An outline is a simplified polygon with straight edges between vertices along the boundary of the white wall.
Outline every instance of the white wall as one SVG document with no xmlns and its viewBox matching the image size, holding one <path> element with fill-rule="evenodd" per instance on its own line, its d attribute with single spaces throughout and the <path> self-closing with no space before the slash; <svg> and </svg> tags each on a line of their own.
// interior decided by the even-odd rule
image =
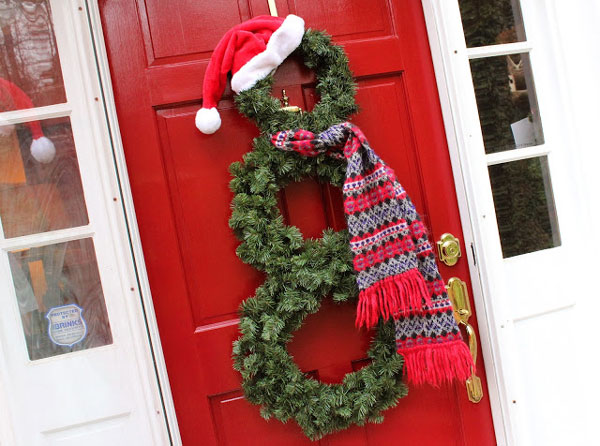
<svg viewBox="0 0 600 446">
<path fill-rule="evenodd" d="M 567 2 L 555 0 L 557 11 L 560 18 L 557 31 L 561 40 L 564 64 L 566 96 L 572 101 L 568 110 L 564 110 L 573 116 L 574 141 L 571 148 L 580 168 L 581 199 L 584 210 L 581 235 L 582 251 L 586 253 L 579 259 L 565 259 L 565 261 L 581 263 L 581 276 L 575 280 L 586 281 L 589 292 L 577 297 L 577 303 L 571 319 L 556 321 L 555 331 L 567 322 L 570 335 L 567 345 L 577 353 L 577 365 L 563 364 L 574 378 L 558 384 L 576 395 L 576 407 L 571 407 L 575 418 L 571 427 L 577 440 L 569 443 L 583 445 L 600 444 L 599 420 L 600 416 L 600 362 L 598 355 L 600 348 L 598 344 L 599 332 L 598 304 L 600 300 L 600 288 L 598 281 L 600 274 L 600 258 L 596 244 L 600 228 L 600 143 L 598 134 L 600 129 L 600 59 L 598 49 L 600 45 L 600 2 L 596 0 L 571 0 Z"/>
<path fill-rule="evenodd" d="M 600 43 L 600 3 L 596 0 L 534 0 L 539 14 L 548 14 L 549 20 L 545 22 L 547 40 L 537 48 L 548 53 L 556 62 L 556 95 L 561 104 L 567 137 L 566 141 L 570 164 L 567 168 L 571 176 L 573 195 L 569 198 L 578 205 L 573 207 L 581 224 L 579 234 L 581 241 L 573 258 L 565 258 L 560 261 L 577 264 L 579 272 L 575 278 L 568 274 L 554 278 L 556 289 L 577 290 L 576 296 L 564 296 L 566 301 L 574 297 L 575 306 L 514 322 L 516 341 L 517 375 L 520 382 L 521 394 L 518 444 L 535 446 L 600 445 L 600 434 L 598 430 L 600 390 L 598 351 L 599 321 L 597 310 L 600 299 L 600 259 L 595 244 L 600 223 L 600 143 L 598 136 L 600 125 L 600 59 L 597 54 Z"/>
</svg>

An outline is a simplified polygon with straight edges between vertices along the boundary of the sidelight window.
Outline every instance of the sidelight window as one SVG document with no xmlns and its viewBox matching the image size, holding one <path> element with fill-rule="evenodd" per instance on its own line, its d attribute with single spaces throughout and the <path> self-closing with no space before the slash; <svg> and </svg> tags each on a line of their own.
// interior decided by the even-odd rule
<svg viewBox="0 0 600 446">
<path fill-rule="evenodd" d="M 74 136 L 73 108 L 68 99 L 55 37 L 49 1 L 8 1 L 0 3 L 0 254 L 12 281 L 13 294 L 3 292 L 11 285 L 3 284 L 2 307 L 17 305 L 29 358 L 33 360 L 113 343 L 96 257 L 93 228 L 88 213 L 80 171 L 78 152 L 82 149 Z"/>
<path fill-rule="evenodd" d="M 551 152 L 545 144 L 543 124 L 538 105 L 530 53 L 532 48 L 527 40 L 518 0 L 460 0 L 459 4 L 483 139 L 503 254 L 505 258 L 559 246 L 561 242 L 556 214 L 548 158 Z"/>
</svg>

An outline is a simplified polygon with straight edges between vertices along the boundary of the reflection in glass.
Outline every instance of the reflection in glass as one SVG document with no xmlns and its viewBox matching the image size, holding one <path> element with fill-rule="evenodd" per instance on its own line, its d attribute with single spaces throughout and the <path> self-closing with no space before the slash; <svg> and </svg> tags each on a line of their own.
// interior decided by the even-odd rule
<svg viewBox="0 0 600 446">
<path fill-rule="evenodd" d="M 0 112 L 11 110 L 62 103 L 66 101 L 62 75 L 51 16 L 49 0 L 24 1 L 20 0 L 0 0 L 0 80 L 8 81 L 22 90 L 30 99 L 33 104 L 16 103 L 12 97 L 0 88 Z"/>
<path fill-rule="evenodd" d="M 32 157 L 31 152 L 34 148 L 33 141 L 36 132 L 31 123 L 13 125 L 0 125 L 0 218 L 5 238 L 85 225 L 88 223 L 88 219 L 69 118 L 65 117 L 35 122 L 44 136 L 37 139 L 38 142 L 46 138 L 56 148 L 55 155 L 47 162 L 40 162 Z"/>
<path fill-rule="evenodd" d="M 544 140 L 530 62 L 528 54 L 515 54 L 470 60 L 472 76 L 486 153 L 490 153 L 543 144 Z"/>
<path fill-rule="evenodd" d="M 496 214 L 503 254 L 505 258 L 549 248 L 561 245 L 547 158 L 544 156 L 489 166 L 489 172 Z"/>
<path fill-rule="evenodd" d="M 473 47 L 526 41 L 519 0 L 459 0 L 461 16 L 467 47 Z"/>
<path fill-rule="evenodd" d="M 90 238 L 36 248 L 10 252 L 9 259 L 30 360 L 34 360 L 80 350 L 111 344 L 112 338 L 92 240 Z"/>
</svg>

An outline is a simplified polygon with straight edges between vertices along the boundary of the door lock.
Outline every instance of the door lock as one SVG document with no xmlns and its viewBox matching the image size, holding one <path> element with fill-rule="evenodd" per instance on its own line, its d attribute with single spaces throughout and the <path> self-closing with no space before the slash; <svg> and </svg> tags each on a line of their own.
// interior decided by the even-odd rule
<svg viewBox="0 0 600 446">
<path fill-rule="evenodd" d="M 441 261 L 448 266 L 453 266 L 457 263 L 459 258 L 461 257 L 460 240 L 458 239 L 450 233 L 444 233 L 441 237 L 439 241 L 437 241 L 438 256 L 440 261 Z"/>
<path fill-rule="evenodd" d="M 467 332 L 469 348 L 473 359 L 473 364 L 476 365 L 477 353 L 477 340 L 475 331 L 473 327 L 468 321 L 472 314 L 467 287 L 465 282 L 455 276 L 448 281 L 447 289 L 449 297 L 451 301 L 454 311 L 454 316 L 457 323 L 465 326 Z M 480 402 L 483 396 L 483 391 L 480 378 L 475 374 L 475 370 L 471 369 L 471 375 L 466 381 L 466 387 L 469 400 L 474 403 Z"/>
</svg>

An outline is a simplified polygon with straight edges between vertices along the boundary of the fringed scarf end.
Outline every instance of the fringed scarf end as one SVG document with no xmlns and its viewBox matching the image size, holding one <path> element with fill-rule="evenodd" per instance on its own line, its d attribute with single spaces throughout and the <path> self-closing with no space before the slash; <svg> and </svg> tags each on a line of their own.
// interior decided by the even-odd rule
<svg viewBox="0 0 600 446">
<path fill-rule="evenodd" d="M 421 311 L 424 305 L 431 306 L 431 297 L 427 289 L 427 285 L 421 273 L 415 268 L 406 272 L 382 280 L 363 290 L 359 294 L 356 322 L 357 327 L 365 326 L 370 328 L 376 325 L 381 315 L 385 321 L 396 315 L 405 315 L 412 311 Z"/>
<path fill-rule="evenodd" d="M 404 356 L 404 369 L 408 383 L 415 385 L 420 385 L 427 383 L 435 387 L 439 387 L 445 383 L 449 383 L 454 379 L 461 381 L 466 381 L 471 375 L 474 365 L 472 357 L 467 344 L 460 340 L 428 346 L 419 346 L 404 350 L 397 351 Z"/>
</svg>

